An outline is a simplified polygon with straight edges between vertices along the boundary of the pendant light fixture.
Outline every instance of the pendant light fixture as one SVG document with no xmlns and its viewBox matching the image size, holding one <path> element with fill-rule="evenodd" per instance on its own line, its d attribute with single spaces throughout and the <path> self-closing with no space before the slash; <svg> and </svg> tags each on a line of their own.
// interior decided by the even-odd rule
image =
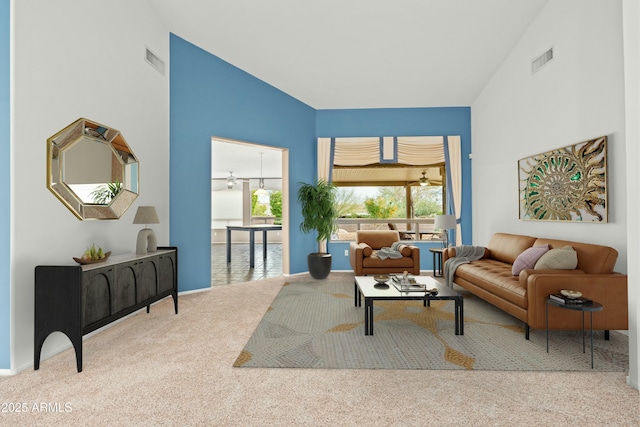
<svg viewBox="0 0 640 427">
<path fill-rule="evenodd" d="M 233 189 L 237 181 L 235 177 L 231 174 L 233 173 L 231 171 L 229 177 L 227 177 L 227 188 L 229 189 Z"/>
<path fill-rule="evenodd" d="M 263 174 L 263 152 L 260 152 L 261 159 L 260 160 L 260 174 L 259 189 L 255 191 L 257 195 L 262 196 L 268 194 L 266 189 L 265 188 Z"/>
</svg>

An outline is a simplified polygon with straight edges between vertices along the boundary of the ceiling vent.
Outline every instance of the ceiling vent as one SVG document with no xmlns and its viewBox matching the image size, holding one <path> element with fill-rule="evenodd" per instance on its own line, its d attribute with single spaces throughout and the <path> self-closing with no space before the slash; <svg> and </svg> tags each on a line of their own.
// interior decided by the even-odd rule
<svg viewBox="0 0 640 427">
<path fill-rule="evenodd" d="M 545 52 L 534 59 L 532 61 L 531 69 L 531 73 L 534 74 L 547 64 L 552 61 L 554 57 L 553 52 L 553 48 L 551 48 Z"/>
<path fill-rule="evenodd" d="M 145 55 L 145 59 L 147 63 L 148 63 L 161 74 L 164 75 L 164 61 L 160 59 L 160 58 L 147 48 L 146 47 Z"/>
</svg>

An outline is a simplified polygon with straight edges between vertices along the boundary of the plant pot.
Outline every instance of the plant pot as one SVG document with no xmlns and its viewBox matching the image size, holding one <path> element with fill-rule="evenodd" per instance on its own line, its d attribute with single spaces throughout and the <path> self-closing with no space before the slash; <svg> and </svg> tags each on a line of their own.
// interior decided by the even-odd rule
<svg viewBox="0 0 640 427">
<path fill-rule="evenodd" d="M 331 270 L 332 255 L 328 253 L 310 253 L 308 256 L 308 269 L 310 274 L 313 278 L 318 280 L 325 279 L 329 274 Z"/>
</svg>

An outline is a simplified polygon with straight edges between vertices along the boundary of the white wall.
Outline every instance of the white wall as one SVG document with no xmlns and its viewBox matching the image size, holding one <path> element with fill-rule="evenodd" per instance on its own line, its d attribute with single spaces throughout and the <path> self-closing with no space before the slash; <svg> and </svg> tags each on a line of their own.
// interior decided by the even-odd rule
<svg viewBox="0 0 640 427">
<path fill-rule="evenodd" d="M 627 146 L 625 123 L 625 98 L 621 0 L 550 0 L 472 106 L 473 196 L 473 244 L 486 244 L 493 233 L 500 231 L 603 244 L 616 248 L 619 253 L 616 270 L 627 273 L 627 199 L 633 188 L 627 189 L 626 182 L 638 183 L 637 171 L 627 171 Z M 609 220 L 608 224 L 525 221 L 518 220 L 518 203 L 517 160 L 525 157 L 597 137 L 608 135 L 608 182 Z M 551 47 L 554 47 L 554 60 L 532 77 L 530 70 L 531 60 Z M 629 329 L 631 345 L 637 343 L 637 315 Z M 636 384 L 638 349 L 631 348 L 630 353 Z M 630 296 L 637 295 L 637 277 L 631 276 L 629 282 Z M 630 312 L 637 312 L 638 299 L 630 299 Z M 636 159 L 629 164 L 637 168 L 638 152 L 635 148 Z M 635 234 L 631 239 L 638 239 L 637 228 L 634 224 Z M 637 248 L 630 259 L 637 259 Z M 637 132 L 637 109 L 634 118 Z M 637 208 L 638 195 L 633 197 Z"/>
<path fill-rule="evenodd" d="M 507 59 L 472 105 L 473 197 L 473 241 L 477 244 L 487 243 L 493 232 L 502 231 L 611 245 L 619 251 L 617 271 L 626 271 L 626 181 L 621 1 L 581 0 L 550 0 Z M 608 178 L 609 224 L 528 221 L 518 220 L 518 182 L 517 161 L 522 158 L 604 135 L 608 135 Z M 530 71 L 531 60 L 551 47 L 554 47 L 554 60 L 533 76 Z M 506 195 L 496 199 L 495 194 Z"/>
<path fill-rule="evenodd" d="M 640 207 L 640 195 L 636 186 L 640 181 L 640 171 L 638 167 L 640 159 L 640 105 L 640 5 L 637 0 L 623 0 L 623 16 L 625 71 L 626 131 L 627 167 L 627 176 L 628 182 L 637 184 L 627 186 L 627 210 L 630 220 L 628 224 L 628 257 L 630 261 L 628 266 L 629 284 L 629 298 L 630 304 L 629 311 L 630 323 L 629 332 L 630 364 L 629 383 L 640 390 L 640 341 L 639 337 L 640 315 L 639 305 L 640 301 L 640 263 L 636 262 L 640 257 L 640 225 L 637 220 Z"/>
<path fill-rule="evenodd" d="M 24 369 L 33 363 L 33 310 L 34 266 L 41 264 L 73 264 L 72 257 L 80 254 L 93 242 L 116 254 L 134 251 L 139 226 L 131 223 L 139 205 L 155 205 L 161 223 L 154 226 L 160 246 L 169 244 L 169 75 L 169 35 L 147 2 L 120 0 L 110 1 L 107 8 L 102 2 L 81 0 L 39 1 L 16 1 L 14 5 L 14 92 L 12 146 L 12 315 L 12 371 Z M 140 196 L 119 221 L 79 221 L 45 187 L 45 140 L 81 116 L 120 130 L 140 161 Z M 70 343 L 58 332 L 45 341 L 43 354 L 51 354 Z M 144 59 L 146 46 L 166 63 L 164 76 L 149 66 Z"/>
</svg>

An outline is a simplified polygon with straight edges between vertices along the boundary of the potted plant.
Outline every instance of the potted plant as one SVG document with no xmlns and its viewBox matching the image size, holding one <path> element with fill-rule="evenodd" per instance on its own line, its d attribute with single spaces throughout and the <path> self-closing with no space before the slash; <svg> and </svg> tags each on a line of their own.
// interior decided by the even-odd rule
<svg viewBox="0 0 640 427">
<path fill-rule="evenodd" d="M 316 239 L 318 243 L 318 252 L 308 254 L 308 266 L 310 275 L 316 279 L 324 279 L 329 275 L 331 268 L 331 254 L 322 251 L 322 243 L 328 240 L 336 228 L 334 221 L 337 217 L 337 211 L 335 207 L 335 193 L 336 187 L 332 184 L 320 178 L 314 184 L 306 183 L 300 183 L 300 187 L 298 191 L 298 201 L 301 205 L 303 221 L 300 225 L 300 230 L 304 233 L 309 233 L 315 231 L 317 235 Z"/>
</svg>

